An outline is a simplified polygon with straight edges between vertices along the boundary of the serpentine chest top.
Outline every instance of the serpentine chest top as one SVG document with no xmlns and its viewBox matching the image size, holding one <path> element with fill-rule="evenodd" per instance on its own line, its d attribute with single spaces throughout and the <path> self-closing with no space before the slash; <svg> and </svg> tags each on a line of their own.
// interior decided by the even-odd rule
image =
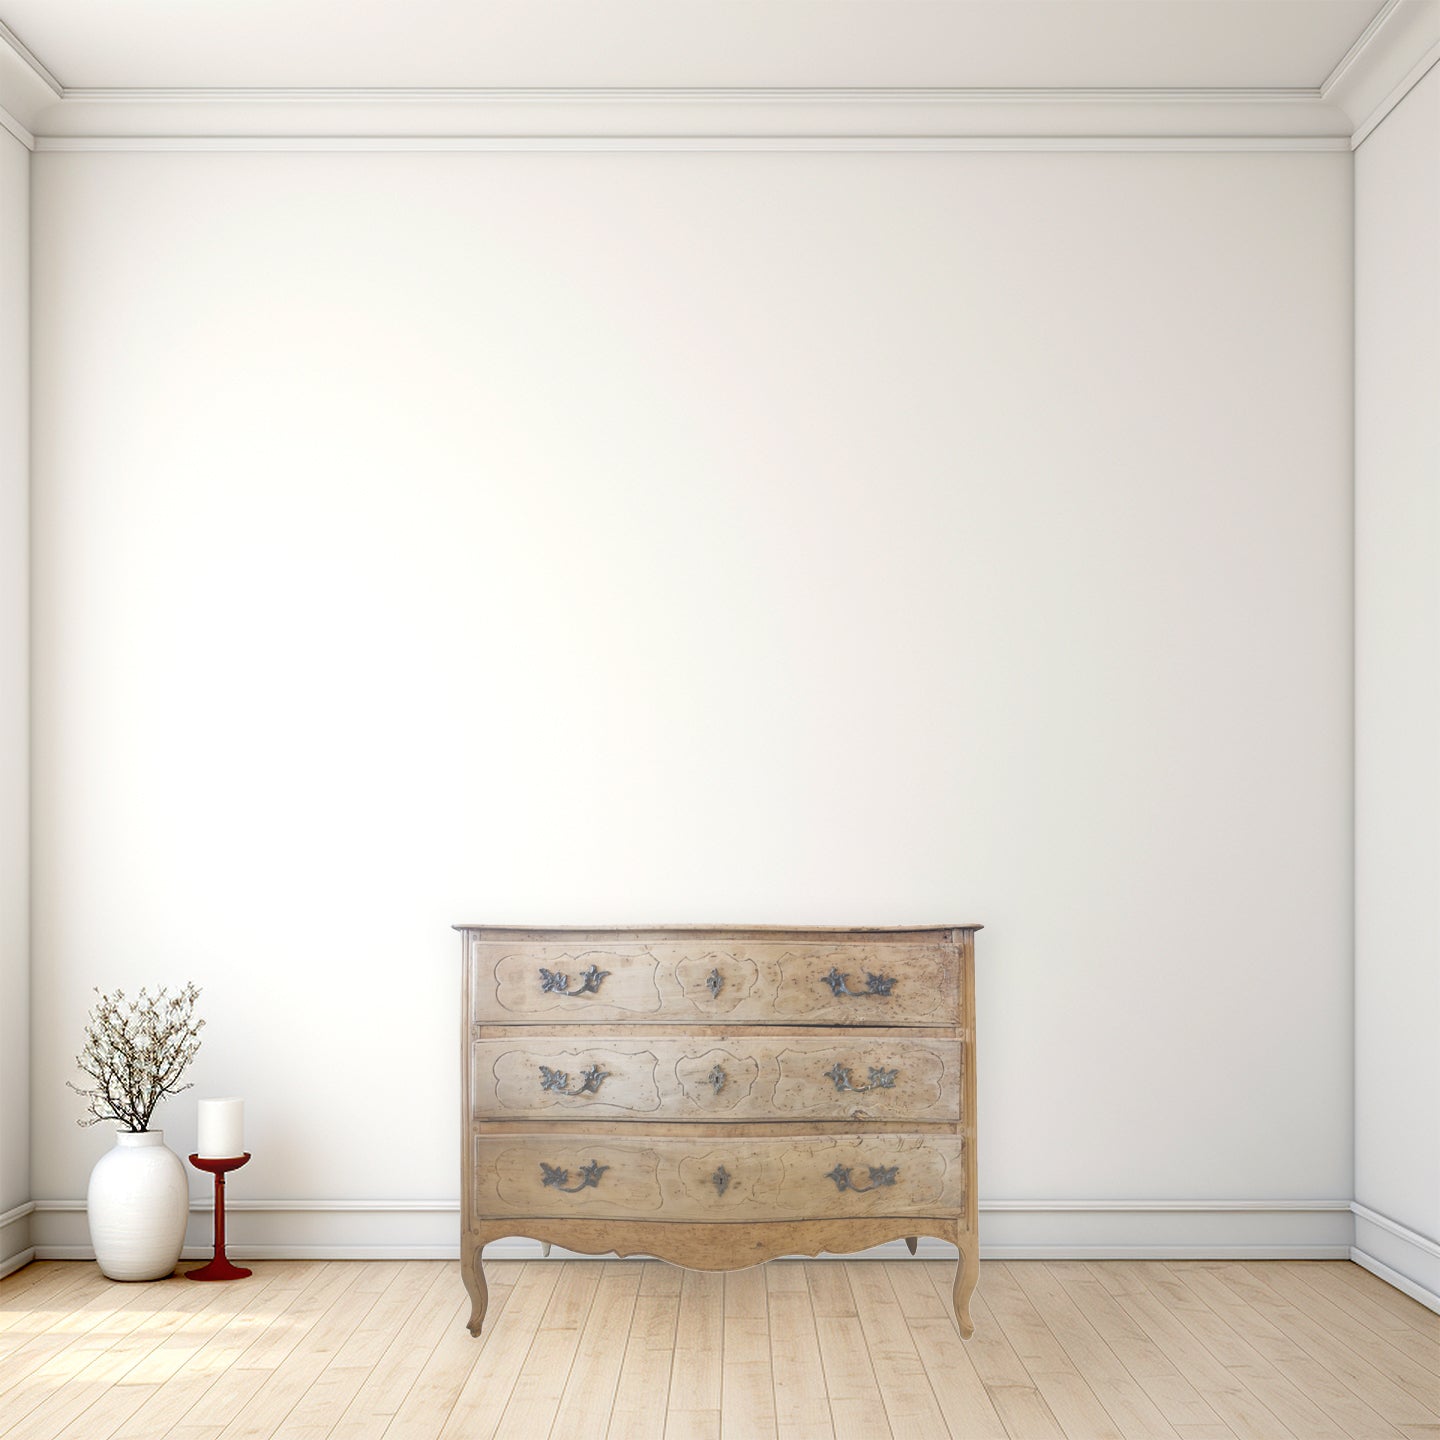
<svg viewBox="0 0 1440 1440">
<path fill-rule="evenodd" d="M 735 1270 L 781 1255 L 855 1251 L 892 1239 L 931 1235 L 955 1241 L 959 1251 L 953 1303 L 962 1336 L 972 1335 L 968 1304 L 978 1273 L 975 1131 L 974 933 L 980 926 L 886 929 L 786 929 L 762 927 L 534 928 L 459 926 L 464 942 L 462 1054 L 462 1274 L 473 1303 L 469 1330 L 479 1334 L 488 1300 L 480 1253 L 490 1239 L 520 1235 L 587 1253 L 648 1254 L 696 1269 Z"/>
</svg>

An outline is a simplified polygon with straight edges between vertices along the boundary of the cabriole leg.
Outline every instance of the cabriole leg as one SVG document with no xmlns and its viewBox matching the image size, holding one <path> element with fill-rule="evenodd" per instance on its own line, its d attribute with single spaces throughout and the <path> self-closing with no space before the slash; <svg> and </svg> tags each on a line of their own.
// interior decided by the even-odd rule
<svg viewBox="0 0 1440 1440">
<path fill-rule="evenodd" d="M 462 1278 L 472 1302 L 472 1312 L 467 1328 L 472 1336 L 479 1337 L 488 1306 L 488 1288 L 484 1277 L 481 1256 L 483 1246 L 480 1242 L 466 1245 L 462 1262 Z"/>
<path fill-rule="evenodd" d="M 979 1272 L 978 1237 L 965 1233 L 957 1233 L 957 1245 L 959 1256 L 953 1290 L 953 1306 L 961 1337 L 967 1340 L 973 1335 L 974 1327 L 970 1312 L 970 1300 L 977 1285 Z"/>
</svg>

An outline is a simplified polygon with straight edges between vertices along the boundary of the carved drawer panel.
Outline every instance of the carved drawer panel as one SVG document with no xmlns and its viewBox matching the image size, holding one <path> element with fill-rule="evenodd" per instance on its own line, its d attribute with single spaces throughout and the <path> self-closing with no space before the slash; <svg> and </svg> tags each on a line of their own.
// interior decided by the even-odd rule
<svg viewBox="0 0 1440 1440">
<path fill-rule="evenodd" d="M 961 1209 L 965 1203 L 962 1137 L 955 1135 L 876 1134 L 864 1136 L 697 1138 L 584 1136 L 561 1132 L 543 1135 L 479 1136 L 474 1139 L 473 1218 L 534 1217 L 684 1221 L 748 1221 L 941 1214 Z"/>
<path fill-rule="evenodd" d="M 469 949 L 473 1022 L 555 1024 L 610 1022 L 687 1024 L 706 1023 L 949 1026 L 958 1020 L 958 981 L 953 948 L 940 943 L 790 943 L 765 941 L 553 943 L 472 940 Z"/>
<path fill-rule="evenodd" d="M 530 1039 L 491 1039 L 472 1042 L 472 1103 L 475 1119 L 580 1119 L 739 1121 L 768 1120 L 862 1120 L 955 1122 L 960 1118 L 961 1048 L 959 1040 L 859 1034 L 840 1038 L 738 1034 L 732 1038 L 645 1036 L 637 1039 L 632 1032 L 567 1040 L 563 1035 Z"/>
</svg>

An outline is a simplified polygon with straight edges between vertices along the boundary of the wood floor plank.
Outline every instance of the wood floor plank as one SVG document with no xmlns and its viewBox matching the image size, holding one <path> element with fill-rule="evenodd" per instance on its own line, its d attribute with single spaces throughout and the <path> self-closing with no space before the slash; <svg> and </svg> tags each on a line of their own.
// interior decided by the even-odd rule
<svg viewBox="0 0 1440 1440">
<path fill-rule="evenodd" d="M 1335 1261 L 1335 1272 L 1341 1281 L 1389 1311 L 1426 1337 L 1433 1339 L 1440 1335 L 1440 1315 L 1429 1309 L 1356 1262 Z"/>
<path fill-rule="evenodd" d="M 665 1440 L 720 1440 L 721 1435 L 720 1414 L 719 1409 L 707 1411 L 681 1408 L 667 1410 Z"/>
<path fill-rule="evenodd" d="M 104 1332 L 110 1343 L 92 1352 L 75 1350 L 70 1354 L 93 1354 L 90 1363 L 62 1379 L 44 1399 L 21 1416 L 19 1403 L 27 1392 L 24 1386 L 6 1398 L 14 1440 L 50 1440 L 84 1420 L 98 1404 L 107 1412 L 115 1405 L 106 1401 L 138 1359 L 162 1343 L 168 1327 L 181 1318 L 181 1312 L 164 1312 L 163 1307 L 186 1299 L 195 1310 L 206 1297 L 156 1284 L 145 1291 L 146 1304 L 119 1310 L 101 1332 L 91 1332 L 92 1339 Z M 96 1431 L 105 1422 L 95 1422 Z M 92 1426 L 82 1426 L 82 1435 Z"/>
<path fill-rule="evenodd" d="M 1210 1304 L 1194 1285 L 1195 1267 L 1185 1267 L 1183 1276 L 1164 1261 L 1139 1262 L 1139 1268 L 1158 1286 L 1172 1294 L 1179 1288 L 1187 1295 L 1187 1303 L 1175 1313 L 1205 1347 L 1295 1434 L 1319 1440 L 1348 1440 L 1348 1429 L 1319 1406 L 1303 1388 L 1290 1379 L 1230 1321 L 1236 1313 Z"/>
<path fill-rule="evenodd" d="M 1046 1262 L 1047 1268 L 1068 1294 L 1079 1311 L 1118 1356 L 1178 1434 L 1192 1438 L 1208 1430 L 1219 1440 L 1228 1440 L 1235 1435 L 1192 1384 L 1081 1261 L 1057 1262 Z"/>
<path fill-rule="evenodd" d="M 845 1268 L 835 1261 L 806 1262 L 805 1269 L 829 1400 L 832 1424 L 837 1440 L 885 1440 L 893 1435 Z"/>
<path fill-rule="evenodd" d="M 171 1282 L 153 1282 L 145 1284 L 121 1284 L 107 1280 L 95 1270 L 95 1277 L 73 1296 L 73 1305 L 67 1308 L 64 1301 L 41 1311 L 32 1331 L 17 1327 L 12 1337 L 20 1342 L 0 1360 L 0 1394 L 14 1391 L 47 1360 L 73 1349 L 94 1351 L 105 1346 L 109 1327 L 117 1314 L 140 1307 L 159 1294 L 157 1287 Z M 6 1403 L 12 1406 L 19 1403 L 11 1393 Z"/>
<path fill-rule="evenodd" d="M 78 1309 L 82 1298 L 101 1292 L 111 1285 L 92 1262 L 54 1262 L 54 1268 L 45 1272 L 42 1280 L 33 1287 L 10 1287 L 12 1277 L 0 1282 L 0 1356 L 8 1354 L 23 1340 L 48 1330 Z"/>
<path fill-rule="evenodd" d="M 680 1267 L 652 1260 L 642 1263 L 640 1295 L 673 1295 L 678 1296 L 682 1288 L 684 1271 Z"/>
<path fill-rule="evenodd" d="M 1025 1294 L 1007 1265 L 996 1261 L 987 1268 L 985 1302 L 1064 1433 L 1088 1435 L 1093 1440 L 1125 1440 L 1117 1426 Z"/>
<path fill-rule="evenodd" d="M 588 1316 L 600 1283 L 604 1263 L 597 1260 L 564 1261 L 562 1273 L 550 1298 L 501 1417 L 498 1433 L 540 1437 L 548 1435 L 565 1388 Z"/>
<path fill-rule="evenodd" d="M 392 1287 L 334 1355 L 320 1376 L 274 1431 L 275 1440 L 324 1440 L 344 1434 L 351 1440 L 378 1440 L 439 1337 L 439 1326 L 448 1322 L 454 1308 L 453 1266 L 432 1260 L 407 1267 L 407 1284 Z"/>
<path fill-rule="evenodd" d="M 1126 1440 L 1176 1440 L 1176 1431 L 1108 1343 L 1078 1309 L 1067 1292 L 1042 1261 L 1010 1262 L 1006 1268 L 1067 1356 Z"/>
<path fill-rule="evenodd" d="M 804 1260 L 780 1260 L 766 1264 L 763 1271 L 768 1295 L 772 1296 L 778 1293 L 803 1293 L 809 1301 L 810 1290 L 805 1275 Z"/>
<path fill-rule="evenodd" d="M 1350 1262 L 1282 1262 L 1279 1268 L 1305 1286 L 1323 1296 L 1394 1347 L 1411 1363 L 1440 1377 L 1440 1317 L 1395 1291 L 1397 1296 L 1434 1322 L 1428 1332 L 1413 1326 L 1395 1310 L 1379 1304 L 1367 1293 L 1349 1286 L 1341 1276 L 1342 1270 L 1364 1271 Z"/>
<path fill-rule="evenodd" d="M 229 1363 L 204 1387 L 185 1387 L 196 1392 L 192 1404 L 173 1426 L 182 1438 L 187 1431 L 226 1430 L 294 1348 L 310 1334 L 318 1324 L 358 1288 L 368 1269 L 357 1264 L 338 1261 L 317 1274 L 317 1281 L 274 1311 L 259 1305 L 255 1313 L 265 1317 L 266 1323 L 254 1333 L 235 1333 Z M 148 1432 L 148 1440 L 171 1432 L 156 1430 Z"/>
<path fill-rule="evenodd" d="M 1326 1366 L 1393 1426 L 1440 1424 L 1440 1392 L 1429 1375 L 1407 1364 L 1399 1353 L 1346 1313 L 1302 1286 L 1298 1291 L 1282 1270 L 1270 1271 L 1264 1262 L 1235 1263 L 1218 1266 L 1217 1273 L 1232 1289 Z"/>
<path fill-rule="evenodd" d="M 399 1262 L 389 1262 L 367 1270 L 322 1314 L 286 1348 L 281 1359 L 272 1368 L 241 1367 L 239 1374 L 256 1378 L 242 1404 L 221 1431 L 222 1440 L 270 1440 L 292 1411 L 319 1385 L 333 1359 L 370 1321 L 370 1317 L 394 1292 L 408 1290 L 409 1269 Z M 322 1389 L 319 1397 L 323 1405 L 327 1398 Z"/>
<path fill-rule="evenodd" d="M 32 1259 L 30 1262 L 0 1279 L 0 1317 L 4 1314 L 11 1297 L 26 1291 L 43 1282 L 53 1283 L 61 1267 L 72 1262 Z M 4 1321 L 0 1321 L 1 1329 Z"/>
<path fill-rule="evenodd" d="M 1088 1270 L 1195 1388 L 1205 1402 L 1235 1434 L 1238 1440 L 1274 1440 L 1295 1435 L 1240 1379 L 1225 1368 L 1170 1308 L 1166 1297 L 1127 1262 L 1089 1262 Z"/>
<path fill-rule="evenodd" d="M 768 1299 L 770 1346 L 778 1440 L 833 1440 L 834 1433 L 810 1294 L 799 1263 L 768 1265 L 764 1270 Z"/>
<path fill-rule="evenodd" d="M 984 1293 L 989 1279 L 989 1262 L 982 1262 L 980 1288 L 971 1299 L 971 1309 L 976 1328 L 973 1338 L 965 1344 L 967 1353 L 984 1385 L 993 1407 L 1012 1436 L 1025 1436 L 1027 1440 L 1065 1440 L 1064 1431 L 990 1310 Z M 943 1304 L 950 1296 L 950 1282 L 946 1277 L 949 1267 L 933 1267 L 930 1279 Z"/>
<path fill-rule="evenodd" d="M 641 1266 L 629 1263 L 606 1265 L 583 1327 L 561 1399 L 549 1432 L 554 1440 L 602 1440 L 608 1426 L 624 1352 L 616 1337 L 628 1335 L 642 1277 Z"/>
<path fill-rule="evenodd" d="M 1176 1440 L 1175 1429 L 1099 1331 L 1092 1325 L 1043 1260 L 1011 1261 L 1005 1267 L 1049 1332 L 1126 1440 Z"/>
<path fill-rule="evenodd" d="M 665 1431 L 666 1440 L 674 1440 L 678 1437 L 719 1437 L 719 1418 L 723 1387 L 723 1274 L 688 1270 L 683 1273 Z"/>
<path fill-rule="evenodd" d="M 1334 1435 L 1360 1440 L 1395 1440 L 1399 1433 L 1307 1352 L 1223 1282 L 1213 1268 L 1189 1266 L 1184 1269 L 1183 1280 L 1222 1317 L 1232 1333 L 1278 1375 L 1324 1414 L 1327 1420 L 1320 1424 L 1276 1401 L 1268 1400 L 1264 1390 L 1256 1390 L 1294 1428 L 1302 1424 L 1319 1437 Z M 1232 1361 L 1227 1361 L 1233 1371 L 1241 1367 Z"/>
<path fill-rule="evenodd" d="M 150 1440 L 169 1434 L 278 1319 L 296 1307 L 313 1291 L 331 1283 L 336 1266 L 323 1263 L 297 1269 L 295 1284 L 289 1284 L 265 1265 L 250 1281 L 215 1287 L 225 1294 L 230 1317 L 219 1329 L 186 1331 L 172 1337 L 146 1361 L 146 1365 L 161 1364 L 159 1388 L 114 1433 L 114 1440 Z"/>
<path fill-rule="evenodd" d="M 103 1437 L 111 1435 L 153 1395 L 158 1386 L 154 1384 L 142 1385 L 113 1385 L 101 1393 L 91 1405 L 73 1418 L 67 1426 L 54 1432 L 55 1440 L 99 1440 Z"/>
<path fill-rule="evenodd" d="M 855 1317 L 857 1313 L 847 1274 L 842 1263 L 831 1261 L 810 1261 L 801 1263 L 812 1302 L 812 1309 L 817 1319 Z"/>
<path fill-rule="evenodd" d="M 468 1295 L 457 1302 L 451 1319 L 384 1432 L 385 1440 L 437 1440 L 467 1379 L 496 1332 L 497 1326 L 515 1287 L 512 1281 L 491 1281 L 486 1326 L 479 1337 L 471 1337 L 466 1326 L 471 1309 Z"/>
<path fill-rule="evenodd" d="M 665 1432 L 674 1361 L 680 1295 L 679 1287 L 657 1286 L 647 1293 L 646 1282 L 652 1267 L 660 1269 L 660 1262 L 648 1262 L 636 1299 L 621 1367 L 616 1384 L 610 1425 L 607 1432 L 608 1440 L 661 1440 Z"/>
<path fill-rule="evenodd" d="M 951 1308 L 943 1303 L 927 1270 L 942 1268 L 937 1262 L 916 1261 L 887 1266 L 896 1297 L 950 1434 L 968 1440 L 1007 1440 L 1008 1433 L 960 1337 Z M 948 1263 L 942 1267 L 947 1275 L 953 1269 Z"/>
<path fill-rule="evenodd" d="M 867 1340 L 876 1381 L 879 1386 L 892 1432 L 916 1440 L 948 1440 L 949 1431 L 889 1276 L 889 1266 L 864 1260 L 845 1263 L 860 1323 Z"/>
<path fill-rule="evenodd" d="M 90 1331 L 90 1340 L 105 1332 L 113 1337 L 110 1344 L 96 1350 L 90 1363 L 64 1380 L 43 1403 L 31 1410 L 10 1432 L 19 1440 L 49 1440 L 66 1431 L 87 1435 L 114 1428 L 124 1417 L 111 1424 L 103 1417 L 123 1408 L 108 1397 L 129 1378 L 129 1373 L 175 1329 L 197 1318 L 220 1297 L 172 1279 L 145 1288 L 146 1304 L 121 1308 L 101 1332 Z M 101 1407 L 101 1418 L 91 1414 L 97 1405 Z"/>
<path fill-rule="evenodd" d="M 40 1368 L 75 1344 L 78 1336 L 85 1335 L 103 1325 L 120 1301 L 109 1281 L 75 1295 L 75 1309 L 67 1310 L 62 1302 L 38 1311 L 31 1323 L 18 1325 L 7 1335 L 14 1343 L 0 1359 L 0 1398 L 11 1408 L 17 1403 L 12 1393 Z"/>
<path fill-rule="evenodd" d="M 104 1363 L 91 1375 L 81 1375 L 68 1390 L 73 1401 L 88 1382 L 93 1401 L 55 1434 L 75 1440 L 106 1440 L 146 1402 L 203 1338 L 219 1329 L 233 1312 L 233 1303 L 217 1286 L 169 1284 L 165 1286 L 161 1306 L 147 1317 L 142 1326 L 104 1355 Z M 268 1288 L 268 1277 L 254 1282 L 256 1295 Z"/>
<path fill-rule="evenodd" d="M 112 1287 L 112 1293 L 85 1307 L 86 1318 L 69 1337 L 71 1343 L 56 1351 L 1 1396 L 9 1429 L 5 1432 L 24 1440 L 56 1431 L 96 1399 L 100 1390 L 115 1380 L 117 1355 L 121 1372 L 138 1358 L 131 1340 L 165 1302 L 167 1281 Z M 56 1327 L 52 1334 L 64 1334 L 64 1327 Z"/>
<path fill-rule="evenodd" d="M 771 1364 L 767 1293 L 762 1269 L 754 1268 L 725 1274 L 721 1420 L 721 1440 L 772 1440 L 776 1435 L 776 1408 Z"/>
<path fill-rule="evenodd" d="M 941 1440 L 1440 1440 L 1440 1323 L 1347 1262 L 985 1262 L 973 1307 L 975 1338 L 960 1342 L 950 1307 L 951 1265 L 917 1261 L 794 1261 L 727 1275 L 685 1271 L 656 1261 L 489 1262 L 491 1298 L 486 1328 L 477 1340 L 464 1328 L 469 1306 L 453 1262 L 260 1262 L 254 1279 L 223 1286 L 109 1283 L 93 1265 L 52 1264 L 0 1293 L 0 1438 L 18 1440 L 543 1440 Z"/>
<path fill-rule="evenodd" d="M 488 1341 L 471 1368 L 447 1416 L 440 1433 L 444 1440 L 492 1440 L 552 1293 L 569 1262 L 544 1261 L 527 1268 L 513 1286 L 504 1312 L 492 1326 L 487 1316 Z"/>
</svg>

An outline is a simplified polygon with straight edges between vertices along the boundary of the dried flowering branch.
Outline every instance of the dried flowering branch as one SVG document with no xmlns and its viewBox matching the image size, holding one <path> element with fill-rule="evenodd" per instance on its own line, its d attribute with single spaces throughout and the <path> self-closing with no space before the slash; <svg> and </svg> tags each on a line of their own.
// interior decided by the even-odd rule
<svg viewBox="0 0 1440 1440">
<path fill-rule="evenodd" d="M 86 1026 L 84 1048 L 75 1063 L 92 1083 L 88 1088 L 67 1081 L 67 1085 L 88 1100 L 90 1118 L 77 1121 L 82 1127 L 112 1119 L 136 1134 L 148 1130 L 152 1113 L 161 1099 L 193 1087 L 178 1081 L 200 1047 L 199 1032 L 206 1022 L 193 1016 L 200 989 L 192 982 L 172 997 L 165 986 L 151 995 L 143 986 L 136 998 L 128 1001 L 123 990 L 99 994 Z"/>
</svg>

